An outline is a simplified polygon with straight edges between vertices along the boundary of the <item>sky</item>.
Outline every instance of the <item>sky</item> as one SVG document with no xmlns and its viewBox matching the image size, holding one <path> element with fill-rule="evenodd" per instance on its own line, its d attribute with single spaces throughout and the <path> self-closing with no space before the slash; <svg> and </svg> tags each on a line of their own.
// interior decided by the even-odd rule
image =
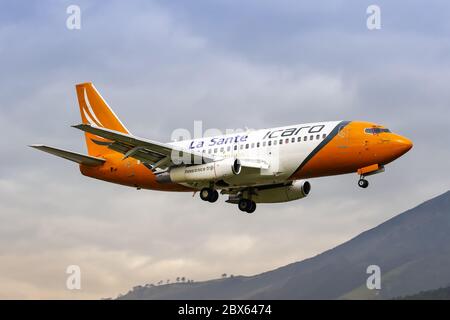
<svg viewBox="0 0 450 320">
<path fill-rule="evenodd" d="M 333 247 L 432 197 L 449 190 L 448 164 L 450 159 L 448 126 L 450 114 L 450 3 L 446 1 L 267 1 L 261 0 L 131 1 L 10 1 L 0 0 L 0 126 L 2 130 L 0 168 L 0 299 L 94 299 L 117 296 L 135 286 L 183 276 L 196 281 L 218 278 L 221 274 L 252 275 L 313 256 Z M 174 129 L 185 128 L 192 132 L 195 121 L 202 121 L 203 129 L 261 128 L 328 120 L 364 120 L 380 123 L 414 141 L 414 149 L 386 167 L 385 173 L 370 177 L 369 189 L 357 188 L 357 174 L 311 179 L 312 192 L 307 198 L 289 203 L 260 205 L 253 215 L 242 214 L 235 206 L 225 203 L 223 197 L 215 204 L 205 203 L 191 193 L 167 193 L 129 188 L 86 178 L 73 163 L 30 149 L 27 144 L 42 143 L 84 153 L 86 149 L 81 131 L 69 127 L 80 122 L 74 84 L 91 80 L 129 130 L 137 136 L 168 142 Z M 73 3 L 81 8 L 81 30 L 68 30 L 66 8 Z M 381 8 L 381 30 L 368 30 L 366 8 L 373 3 Z M 67 290 L 68 265 L 78 265 L 81 270 L 81 290 Z"/>
</svg>

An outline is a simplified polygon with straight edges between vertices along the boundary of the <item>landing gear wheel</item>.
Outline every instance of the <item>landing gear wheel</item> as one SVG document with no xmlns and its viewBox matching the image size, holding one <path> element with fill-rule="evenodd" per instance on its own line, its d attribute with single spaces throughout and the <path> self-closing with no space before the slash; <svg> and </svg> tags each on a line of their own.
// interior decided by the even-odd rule
<svg viewBox="0 0 450 320">
<path fill-rule="evenodd" d="M 203 188 L 200 192 L 200 197 L 203 201 L 207 201 L 212 203 L 217 201 L 219 196 L 218 191 L 211 188 Z"/>
<path fill-rule="evenodd" d="M 254 201 L 250 201 L 251 205 L 247 211 L 246 212 L 250 214 L 254 212 L 256 209 L 256 203 Z"/>
<path fill-rule="evenodd" d="M 362 178 L 358 181 L 358 186 L 362 188 L 367 188 L 369 184 L 370 183 L 366 180 Z"/>
<path fill-rule="evenodd" d="M 212 191 L 209 197 L 208 201 L 212 203 L 217 201 L 219 196 L 218 191 L 216 190 L 212 190 Z"/>
<path fill-rule="evenodd" d="M 241 211 L 249 213 L 253 213 L 256 209 L 256 204 L 255 202 L 248 199 L 240 199 L 238 205 L 238 207 Z"/>
<path fill-rule="evenodd" d="M 211 194 L 213 190 L 209 188 L 203 188 L 200 192 L 200 198 L 204 201 L 209 201 L 209 199 L 211 196 Z"/>
<path fill-rule="evenodd" d="M 247 199 L 240 199 L 238 204 L 238 208 L 242 211 L 247 212 L 248 208 L 251 206 L 251 202 Z"/>
</svg>

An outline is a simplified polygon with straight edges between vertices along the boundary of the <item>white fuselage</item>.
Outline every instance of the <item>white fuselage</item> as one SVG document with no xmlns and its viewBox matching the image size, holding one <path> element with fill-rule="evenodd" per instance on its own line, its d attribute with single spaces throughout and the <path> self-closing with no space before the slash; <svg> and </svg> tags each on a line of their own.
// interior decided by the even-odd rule
<svg viewBox="0 0 450 320">
<path fill-rule="evenodd" d="M 248 169 L 242 174 L 230 177 L 225 181 L 231 185 L 258 185 L 270 183 L 278 183 L 286 181 L 319 144 L 326 139 L 341 121 L 310 123 L 256 130 L 203 138 L 175 142 L 171 144 L 217 160 L 229 158 L 234 158 L 243 161 L 264 160 L 269 168 L 259 169 Z"/>
</svg>

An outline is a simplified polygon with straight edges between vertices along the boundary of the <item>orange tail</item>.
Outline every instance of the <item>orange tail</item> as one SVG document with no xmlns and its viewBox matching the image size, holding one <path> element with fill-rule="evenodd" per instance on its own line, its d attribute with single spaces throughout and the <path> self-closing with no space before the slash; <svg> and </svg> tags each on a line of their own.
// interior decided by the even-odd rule
<svg viewBox="0 0 450 320">
<path fill-rule="evenodd" d="M 76 84 L 76 88 L 82 121 L 83 124 L 89 124 L 125 133 L 129 133 L 129 132 L 105 101 L 96 89 L 92 83 Z M 86 142 L 89 156 L 90 155 L 98 157 L 106 153 L 112 153 L 113 151 L 102 145 L 94 142 L 97 141 L 106 141 L 105 139 L 96 136 L 89 133 L 85 133 Z"/>
</svg>

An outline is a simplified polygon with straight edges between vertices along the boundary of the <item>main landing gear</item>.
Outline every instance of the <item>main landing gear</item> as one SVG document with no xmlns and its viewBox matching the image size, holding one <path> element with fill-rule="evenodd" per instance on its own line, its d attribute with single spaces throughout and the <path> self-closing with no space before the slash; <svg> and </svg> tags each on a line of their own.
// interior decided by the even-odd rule
<svg viewBox="0 0 450 320">
<path fill-rule="evenodd" d="M 200 192 L 200 197 L 202 200 L 207 201 L 212 203 L 217 201 L 219 196 L 218 191 L 214 189 L 210 188 L 203 188 Z"/>
<path fill-rule="evenodd" d="M 212 203 L 217 201 L 219 196 L 219 195 L 218 191 L 211 187 L 206 187 L 200 190 L 200 197 L 203 201 L 207 201 Z M 239 198 L 235 200 L 232 203 L 237 203 L 235 202 L 236 200 L 238 204 L 238 208 L 242 211 L 248 213 L 253 213 L 256 209 L 256 203 L 250 199 Z"/>
<path fill-rule="evenodd" d="M 249 199 L 243 199 L 243 198 L 239 200 L 238 205 L 239 209 L 244 212 L 251 213 L 253 213 L 256 209 L 256 203 L 253 201 Z"/>
<path fill-rule="evenodd" d="M 362 188 L 366 188 L 370 185 L 369 184 L 368 180 L 364 179 L 364 176 L 361 176 L 358 182 L 358 186 Z"/>
</svg>

